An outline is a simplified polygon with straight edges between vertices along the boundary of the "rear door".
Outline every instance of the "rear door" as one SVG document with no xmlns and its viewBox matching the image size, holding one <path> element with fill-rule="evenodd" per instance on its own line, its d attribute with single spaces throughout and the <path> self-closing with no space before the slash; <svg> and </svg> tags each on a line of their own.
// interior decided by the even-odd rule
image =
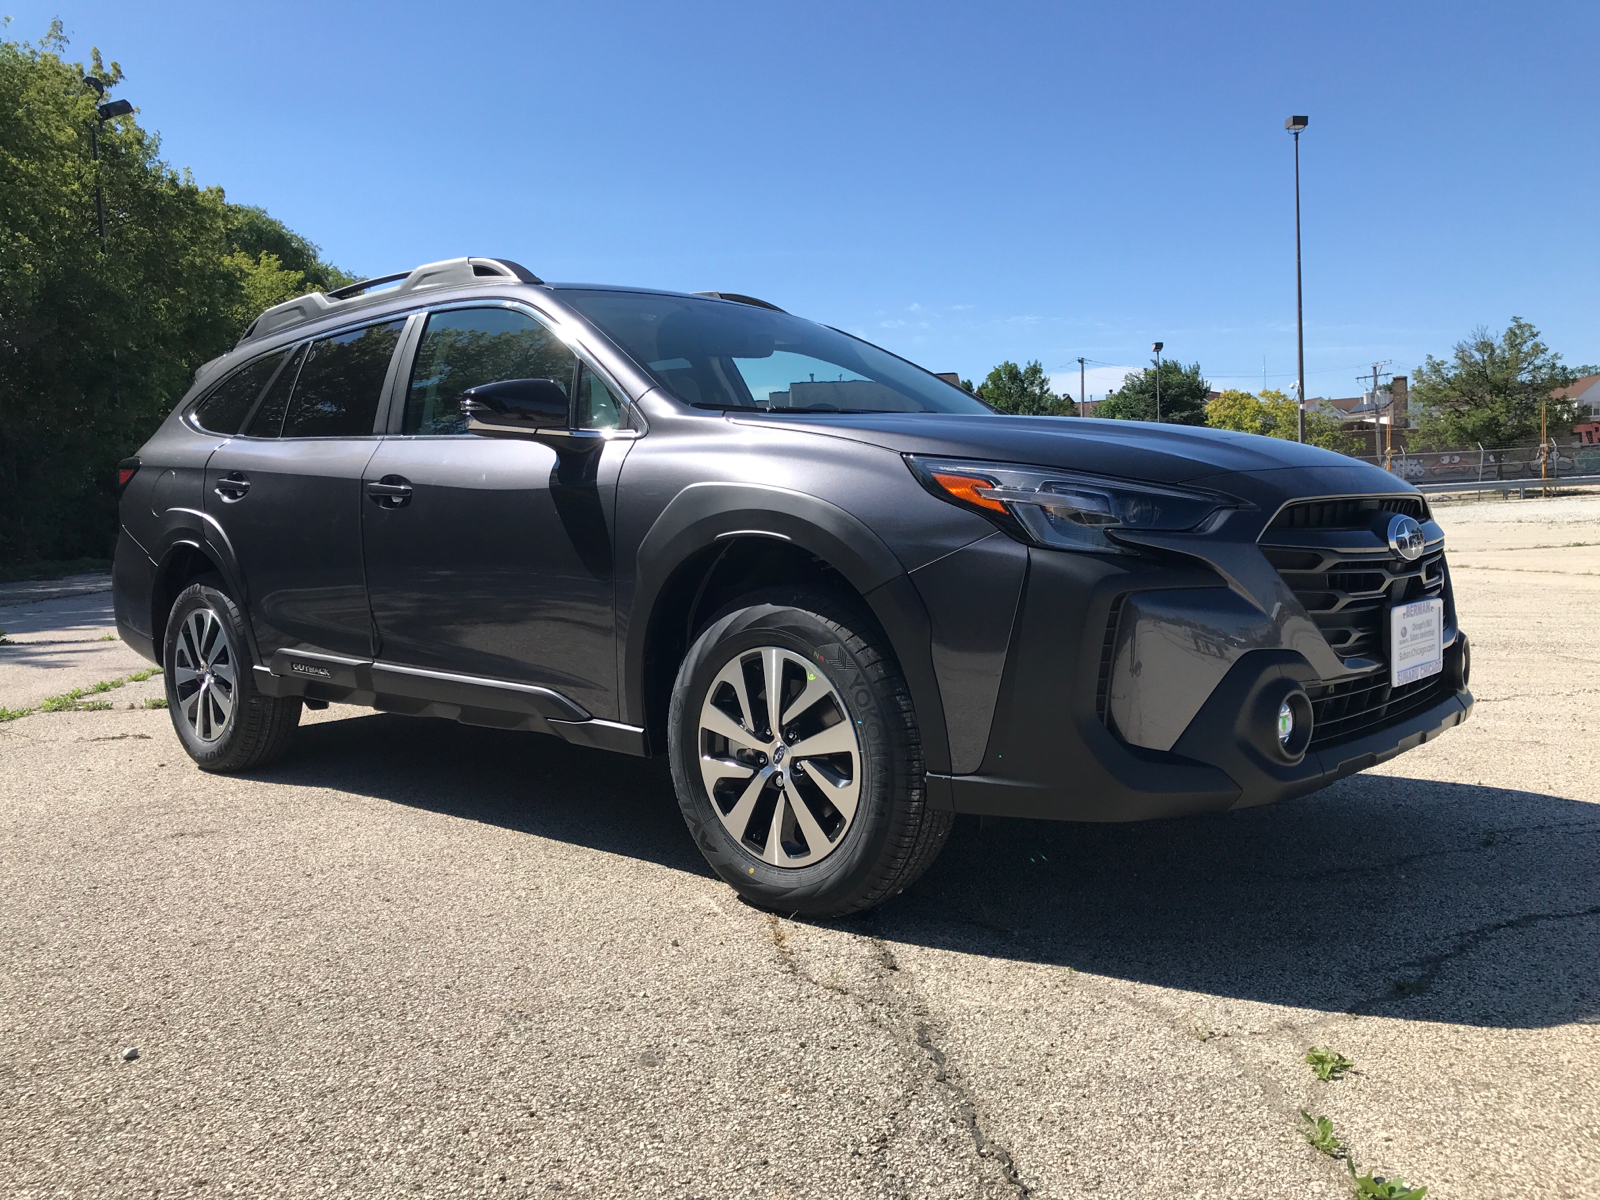
<svg viewBox="0 0 1600 1200">
<path fill-rule="evenodd" d="M 404 320 L 395 318 L 303 343 L 257 404 L 242 434 L 217 450 L 206 467 L 206 509 L 227 536 L 243 577 L 246 601 L 264 661 L 279 649 L 300 649 L 370 659 L 376 649 L 363 572 L 361 534 L 362 472 L 379 443 L 377 428 L 380 401 L 389 382 Z"/>
<path fill-rule="evenodd" d="M 555 334 L 524 310 L 502 305 L 481 305 L 428 313 L 404 393 L 403 415 L 366 467 L 367 497 L 362 509 L 369 594 L 385 663 L 553 688 L 601 718 L 616 718 L 612 538 L 617 475 L 631 442 L 624 436 L 589 454 L 561 456 L 546 443 L 526 438 L 492 438 L 466 434 L 458 402 L 462 390 L 502 379 L 550 378 L 572 397 L 578 424 L 615 429 L 628 415 L 615 387 L 583 363 Z"/>
</svg>

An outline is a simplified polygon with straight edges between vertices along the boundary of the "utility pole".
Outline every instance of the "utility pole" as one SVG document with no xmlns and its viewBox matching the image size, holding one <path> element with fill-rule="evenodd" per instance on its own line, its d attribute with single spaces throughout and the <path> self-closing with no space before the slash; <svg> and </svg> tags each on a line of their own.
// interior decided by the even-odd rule
<svg viewBox="0 0 1600 1200">
<path fill-rule="evenodd" d="M 1084 356 L 1077 359 L 1080 366 L 1080 417 L 1087 417 L 1085 382 L 1086 375 L 1085 360 Z"/>
</svg>

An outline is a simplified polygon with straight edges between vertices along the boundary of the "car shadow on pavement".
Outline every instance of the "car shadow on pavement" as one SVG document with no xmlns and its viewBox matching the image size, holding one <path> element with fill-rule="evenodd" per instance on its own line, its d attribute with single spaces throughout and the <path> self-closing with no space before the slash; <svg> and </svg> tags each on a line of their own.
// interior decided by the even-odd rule
<svg viewBox="0 0 1600 1200">
<path fill-rule="evenodd" d="M 959 819 L 948 845 L 925 879 L 879 909 L 840 923 L 854 932 L 962 953 L 1048 963 L 1167 988 L 1332 1012 L 1354 1012 L 1461 1024 L 1532 1028 L 1600 1020 L 1600 806 L 1533 792 L 1363 774 L 1305 799 L 1229 814 L 1125 825 Z M 665 763 L 618 756 L 542 737 L 375 714 L 307 725 L 291 758 L 258 776 L 264 780 L 334 788 L 710 875 L 681 822 Z"/>
</svg>

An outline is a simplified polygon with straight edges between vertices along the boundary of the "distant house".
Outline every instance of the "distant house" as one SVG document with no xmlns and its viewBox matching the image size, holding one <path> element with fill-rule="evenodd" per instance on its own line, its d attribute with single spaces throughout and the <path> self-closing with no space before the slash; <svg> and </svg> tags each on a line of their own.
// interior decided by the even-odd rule
<svg viewBox="0 0 1600 1200">
<path fill-rule="evenodd" d="M 1591 421 L 1600 419 L 1600 373 L 1583 376 L 1568 387 L 1551 393 L 1556 397 L 1576 401 L 1580 409 L 1580 419 L 1586 417 Z"/>
<path fill-rule="evenodd" d="M 1416 430 L 1409 419 L 1409 396 L 1407 376 L 1399 375 L 1393 377 L 1388 389 L 1353 397 L 1327 399 L 1321 402 L 1340 413 L 1342 431 L 1363 436 L 1363 453 L 1381 455 L 1387 447 L 1402 453 L 1407 447 L 1408 435 Z"/>
</svg>

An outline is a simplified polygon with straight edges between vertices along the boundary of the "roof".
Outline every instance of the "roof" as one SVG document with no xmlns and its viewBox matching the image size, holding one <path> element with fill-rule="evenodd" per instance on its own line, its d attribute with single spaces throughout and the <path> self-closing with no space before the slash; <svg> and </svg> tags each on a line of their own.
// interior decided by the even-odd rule
<svg viewBox="0 0 1600 1200">
<path fill-rule="evenodd" d="M 1552 393 L 1554 397 L 1566 399 L 1576 399 L 1581 397 L 1600 383 L 1600 372 L 1582 377 L 1567 387 L 1557 390 Z"/>
</svg>

